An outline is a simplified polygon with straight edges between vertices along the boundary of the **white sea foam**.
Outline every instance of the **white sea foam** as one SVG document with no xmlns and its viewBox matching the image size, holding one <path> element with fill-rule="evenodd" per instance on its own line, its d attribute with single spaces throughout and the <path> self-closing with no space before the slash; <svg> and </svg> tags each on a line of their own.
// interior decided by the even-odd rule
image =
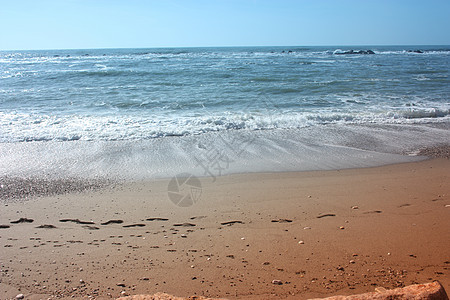
<svg viewBox="0 0 450 300">
<path fill-rule="evenodd" d="M 295 129 L 328 124 L 366 124 L 370 123 L 383 124 L 417 124 L 440 123 L 450 121 L 450 109 L 444 108 L 405 108 L 401 110 L 390 110 L 367 113 L 355 111 L 342 112 L 324 111 L 320 113 L 287 111 L 283 113 L 276 111 L 264 110 L 260 113 L 236 113 L 230 112 L 213 115 L 203 116 L 197 114 L 181 116 L 169 115 L 161 115 L 150 118 L 131 116 L 86 116 L 78 115 L 56 116 L 36 114 L 14 113 L 7 114 L 0 112 L 0 142 L 49 141 L 85 140 L 89 141 L 104 140 L 136 140 L 156 138 L 167 136 L 174 136 L 195 135 L 204 133 L 234 130 L 258 130 Z M 107 104 L 103 103 L 93 104 L 100 107 Z"/>
<path fill-rule="evenodd" d="M 179 173 L 188 172 L 198 176 L 207 176 L 214 177 L 233 173 L 320 170 L 367 167 L 422 159 L 421 157 L 407 156 L 401 154 L 418 147 L 440 143 L 444 140 L 450 140 L 450 131 L 446 128 L 421 125 L 403 126 L 394 125 L 372 126 L 348 125 L 326 125 L 300 129 L 265 131 L 225 131 L 194 136 L 174 137 L 134 141 L 95 141 L 0 143 L 0 176 L 6 176 L 58 178 L 101 178 L 125 180 L 133 180 L 172 177 Z"/>
</svg>

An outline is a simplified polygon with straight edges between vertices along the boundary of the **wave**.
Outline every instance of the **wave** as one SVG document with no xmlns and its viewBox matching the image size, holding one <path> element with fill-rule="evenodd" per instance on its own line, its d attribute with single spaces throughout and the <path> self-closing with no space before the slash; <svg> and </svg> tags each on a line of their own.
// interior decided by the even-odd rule
<svg viewBox="0 0 450 300">
<path fill-rule="evenodd" d="M 319 113 L 270 110 L 255 112 L 228 112 L 224 114 L 208 116 L 190 115 L 170 115 L 155 117 L 133 116 L 81 116 L 77 115 L 60 117 L 13 113 L 0 113 L 1 120 L 0 125 L 0 142 L 59 141 L 92 140 L 96 141 L 107 140 L 141 140 L 173 136 L 181 136 L 203 134 L 209 132 L 237 130 L 257 130 L 294 129 L 331 124 L 366 124 L 370 123 L 383 124 L 418 124 L 450 121 L 450 108 L 409 108 L 392 110 L 365 112 L 361 111 L 345 112 L 323 111 Z"/>
<path fill-rule="evenodd" d="M 199 48 L 187 50 L 183 49 L 151 49 L 139 51 L 132 51 L 138 49 L 88 50 L 32 51 L 10 52 L 0 52 L 0 63 L 20 65 L 59 64 L 73 64 L 82 63 L 103 64 L 104 62 L 119 61 L 128 61 L 132 62 L 149 61 L 186 60 L 195 59 L 232 60 L 241 59 L 245 60 L 253 58 L 260 59 L 276 59 L 283 58 L 295 60 L 296 59 L 304 59 L 317 58 L 322 59 L 321 63 L 329 63 L 322 60 L 337 54 L 345 54 L 350 52 L 357 53 L 359 50 L 363 54 L 369 51 L 379 55 L 450 55 L 450 49 L 445 47 L 441 48 L 429 47 L 405 48 L 402 49 L 397 47 L 389 48 L 375 47 L 371 48 L 363 47 L 355 47 L 353 50 L 347 47 L 340 49 L 323 47 L 313 48 L 282 48 L 278 47 L 270 48 L 260 48 Z M 295 63 L 306 64 L 312 64 L 316 62 L 303 61 Z"/>
</svg>

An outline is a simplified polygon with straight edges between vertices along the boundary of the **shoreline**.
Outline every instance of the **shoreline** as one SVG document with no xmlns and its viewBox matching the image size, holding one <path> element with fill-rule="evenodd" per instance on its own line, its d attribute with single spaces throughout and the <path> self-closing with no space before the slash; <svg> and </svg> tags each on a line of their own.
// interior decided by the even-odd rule
<svg viewBox="0 0 450 300">
<path fill-rule="evenodd" d="M 391 288 L 438 279 L 447 291 L 450 287 L 449 265 L 450 209 L 450 163 L 448 159 L 439 158 L 414 162 L 375 167 L 326 171 L 234 174 L 201 180 L 201 196 L 194 205 L 186 207 L 177 206 L 168 197 L 169 180 L 160 179 L 134 182 L 78 193 L 40 197 L 7 203 L 0 212 L 0 224 L 11 226 L 0 230 L 0 246 L 2 250 L 0 291 L 5 299 L 14 298 L 20 291 L 30 300 L 46 296 L 81 299 L 90 295 L 97 299 L 107 299 L 125 294 L 149 294 L 164 292 L 179 296 L 199 295 L 235 299 L 301 299 L 373 291 L 376 286 Z M 33 219 L 33 223 L 10 224 L 21 218 Z M 272 280 L 280 280 L 282 285 L 272 284 Z"/>
<path fill-rule="evenodd" d="M 147 182 L 163 180 L 167 181 L 173 178 L 168 176 L 161 178 L 134 180 L 129 180 L 105 178 L 79 178 L 75 177 L 61 178 L 42 178 L 38 176 L 29 177 L 7 176 L 0 176 L 0 202 L 20 201 L 34 198 L 35 197 L 44 197 L 62 195 L 72 193 L 80 193 L 99 190 L 107 188 L 112 188 L 117 185 L 128 184 L 135 182 Z M 417 159 L 416 161 L 422 161 L 431 159 L 442 158 L 450 159 L 450 145 L 443 144 L 434 146 L 420 147 L 415 150 L 404 153 L 404 156 L 411 156 Z M 356 167 L 343 168 L 334 170 L 316 170 L 294 171 L 262 172 L 240 172 L 220 176 L 229 176 L 257 174 L 297 173 L 345 170 L 352 170 L 374 168 L 392 165 L 412 163 L 410 162 L 395 162 L 376 166 Z M 201 180 L 210 178 L 206 175 L 202 176 L 196 176 Z"/>
<path fill-rule="evenodd" d="M 216 177 L 237 173 L 287 172 L 357 168 L 420 160 L 416 155 L 421 148 L 439 145 L 450 139 L 449 122 L 438 125 L 356 125 L 344 125 L 334 124 L 300 129 L 256 131 L 238 130 L 202 134 L 198 135 L 134 141 L 130 140 L 106 141 L 75 141 L 59 142 L 55 141 L 22 143 L 0 143 L 0 177 L 32 179 L 39 181 L 65 180 L 69 181 L 110 181 L 115 182 L 138 181 L 156 178 L 171 178 L 177 174 L 187 172 L 199 177 L 207 176 Z"/>
</svg>

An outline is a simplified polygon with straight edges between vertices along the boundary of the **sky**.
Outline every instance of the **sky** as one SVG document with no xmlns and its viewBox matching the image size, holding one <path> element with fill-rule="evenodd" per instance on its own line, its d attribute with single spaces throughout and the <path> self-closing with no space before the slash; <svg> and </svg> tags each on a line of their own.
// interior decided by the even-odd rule
<svg viewBox="0 0 450 300">
<path fill-rule="evenodd" d="M 0 50 L 61 49 L 120 48 L 185 47 L 239 46 L 314 46 L 337 45 L 450 45 L 450 0 L 181 0 L 0 0 Z"/>
</svg>

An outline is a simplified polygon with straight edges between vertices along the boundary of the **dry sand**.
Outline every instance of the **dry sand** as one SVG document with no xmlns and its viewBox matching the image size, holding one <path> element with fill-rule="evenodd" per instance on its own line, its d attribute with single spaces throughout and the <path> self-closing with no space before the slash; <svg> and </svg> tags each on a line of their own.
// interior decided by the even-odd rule
<svg viewBox="0 0 450 300">
<path fill-rule="evenodd" d="M 65 298 L 86 298 L 107 299 L 126 294 L 149 294 L 164 292 L 180 296 L 198 295 L 235 299 L 302 299 L 373 291 L 375 287 L 391 288 L 439 279 L 446 290 L 450 290 L 450 160 L 441 158 L 419 162 L 364 169 L 315 172 L 231 175 L 216 179 L 201 178 L 202 192 L 199 202 L 189 207 L 178 207 L 168 199 L 168 180 L 130 183 L 93 191 L 10 201 L 1 200 L 0 225 L 8 225 L 0 229 L 0 299 L 10 299 L 21 293 L 28 299 Z M 100 225 L 110 220 L 121 220 L 107 225 Z"/>
</svg>

